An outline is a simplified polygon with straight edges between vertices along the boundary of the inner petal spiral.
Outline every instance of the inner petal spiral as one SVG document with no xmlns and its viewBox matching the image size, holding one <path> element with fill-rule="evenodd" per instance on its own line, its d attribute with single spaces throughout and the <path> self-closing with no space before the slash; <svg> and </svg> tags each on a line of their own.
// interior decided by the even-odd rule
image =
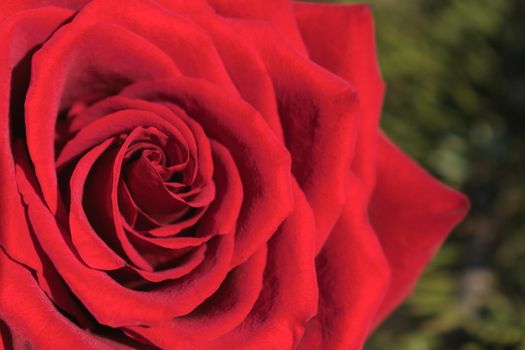
<svg viewBox="0 0 525 350">
<path fill-rule="evenodd" d="M 95 265 L 115 271 L 112 275 L 128 286 L 137 285 L 137 280 L 157 281 L 178 278 L 194 269 L 204 258 L 205 244 L 210 237 L 195 237 L 195 224 L 200 220 L 215 197 L 215 185 L 213 179 L 213 164 L 207 164 L 211 159 L 211 148 L 202 130 L 193 125 L 189 126 L 166 108 L 162 109 L 161 117 L 152 112 L 126 109 L 103 115 L 93 114 L 93 110 L 106 111 L 97 104 L 82 112 L 71 124 L 70 131 L 80 130 L 61 147 L 57 160 L 59 176 L 63 179 L 71 178 L 71 189 L 63 192 L 63 203 L 70 203 L 70 226 L 73 243 L 90 241 L 90 245 L 96 244 L 101 255 L 113 255 L 109 264 Z M 77 250 L 87 264 L 93 257 L 93 249 L 83 249 L 77 245 Z M 76 195 L 69 198 L 68 193 L 79 193 L 75 186 L 82 186 L 82 203 L 74 203 Z M 105 128 L 106 123 L 113 125 L 120 120 L 119 127 Z M 80 219 L 84 224 L 80 233 L 77 223 Z M 89 251 L 90 257 L 83 257 L 83 251 Z M 105 100 L 99 104 L 109 104 Z"/>
</svg>

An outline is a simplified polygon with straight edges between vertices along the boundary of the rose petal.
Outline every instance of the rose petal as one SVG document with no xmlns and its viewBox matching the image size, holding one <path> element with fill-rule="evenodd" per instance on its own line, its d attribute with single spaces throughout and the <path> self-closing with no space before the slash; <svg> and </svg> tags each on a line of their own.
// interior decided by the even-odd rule
<svg viewBox="0 0 525 350">
<path fill-rule="evenodd" d="M 303 334 L 306 323 L 317 312 L 317 283 L 315 279 L 314 246 L 315 229 L 313 213 L 299 187 L 294 182 L 293 187 L 295 203 L 295 209 L 268 243 L 268 257 L 261 294 L 251 312 L 237 328 L 203 347 L 201 349 L 284 349 L 293 348 L 298 345 Z"/>
<path fill-rule="evenodd" d="M 135 0 L 112 0 L 110 4 L 107 0 L 94 0 L 83 9 L 76 18 L 74 22 L 80 25 L 92 25 L 96 23 L 111 23 L 121 26 L 142 37 L 162 50 L 169 56 L 184 75 L 208 80 L 221 86 L 232 94 L 237 93 L 208 34 L 190 20 L 188 16 L 182 16 L 171 11 L 167 11 L 155 1 Z M 173 2 L 172 6 L 177 6 L 177 2 Z M 188 7 L 192 5 L 183 5 Z"/>
<path fill-rule="evenodd" d="M 15 166 L 11 144 L 15 140 L 11 139 L 15 131 L 10 128 L 20 124 L 23 111 L 23 100 L 9 95 L 20 93 L 26 89 L 29 79 L 28 72 L 30 68 L 31 51 L 40 44 L 64 21 L 71 15 L 71 11 L 55 8 L 47 8 L 27 11 L 14 15 L 2 23 L 0 27 L 0 151 L 0 209 L 0 223 L 4 233 L 0 234 L 0 243 L 13 259 L 41 272 L 42 264 L 33 245 L 26 221 L 19 219 L 24 217 L 24 209 L 17 188 L 15 177 Z M 12 109 L 14 115 L 10 116 Z M 9 104 L 15 101 L 15 105 Z"/>
<path fill-rule="evenodd" d="M 156 346 L 170 349 L 199 348 L 199 344 L 204 344 L 224 334 L 239 325 L 244 320 L 251 310 L 261 292 L 264 267 L 266 262 L 266 245 L 245 262 L 231 271 L 217 292 L 190 314 L 170 321 L 164 324 L 148 328 L 140 327 L 129 327 L 128 329 L 143 337 Z"/>
<path fill-rule="evenodd" d="M 317 316 L 308 323 L 307 329 L 299 350 L 313 349 L 320 349 L 361 349 L 377 310 L 388 287 L 390 275 L 390 270 L 381 248 L 379 241 L 368 220 L 366 190 L 358 177 L 352 174 L 347 190 L 348 200 L 337 223 L 316 259 L 318 286 L 319 284 L 319 308 Z"/>
<path fill-rule="evenodd" d="M 84 308 L 80 305 L 49 259 L 38 243 L 33 228 L 29 223 L 26 211 L 24 207 L 24 212 L 20 221 L 26 223 L 25 231 L 19 231 L 15 233 L 21 242 L 21 246 L 31 253 L 34 249 L 38 259 L 35 261 L 35 265 L 25 265 L 36 273 L 36 277 L 40 287 L 56 305 L 57 307 L 83 327 L 93 327 L 92 319 L 86 316 Z M 16 142 L 13 146 L 13 155 L 17 162 L 17 167 L 29 168 L 30 164 L 29 157 L 26 149 L 21 142 Z"/>
<path fill-rule="evenodd" d="M 153 127 L 176 139 L 183 138 L 178 128 L 155 113 L 146 110 L 134 109 L 128 109 L 109 114 L 95 121 L 82 129 L 70 140 L 66 143 L 57 159 L 57 166 L 60 167 L 79 156 L 92 147 L 111 137 L 131 132 L 135 128 L 144 126 Z"/>
<path fill-rule="evenodd" d="M 134 129 L 121 146 L 117 149 L 113 148 L 103 154 L 94 165 L 87 180 L 85 185 L 87 189 L 83 199 L 83 206 L 86 214 L 98 235 L 102 237 L 107 243 L 123 257 L 124 257 L 134 266 L 147 271 L 154 271 L 153 266 L 130 240 L 123 228 L 121 215 L 118 205 L 117 194 L 120 172 L 123 156 L 137 129 Z M 88 130 L 88 128 L 82 130 Z"/>
<path fill-rule="evenodd" d="M 11 334 L 13 348 L 58 349 L 130 349 L 130 348 L 81 329 L 58 312 L 54 306 L 39 288 L 31 273 L 20 265 L 14 262 L 0 249 L 0 298 L 0 318 L 8 323 Z"/>
<path fill-rule="evenodd" d="M 22 131 L 21 123 L 23 112 L 24 95 L 29 79 L 30 61 L 33 50 L 52 33 L 58 25 L 67 19 L 72 14 L 68 10 L 48 7 L 41 9 L 25 11 L 14 15 L 3 21 L 0 27 L 0 84 L 4 84 L 0 95 L 0 119 L 2 134 L 0 138 L 0 199 L 0 221 L 3 231 L 0 235 L 0 244 L 13 259 L 31 269 L 35 275 L 40 287 L 56 305 L 82 324 L 86 324 L 87 320 L 69 291 L 45 255 L 34 241 L 26 221 L 25 211 L 16 186 L 14 160 L 21 161 L 20 156 L 25 157 L 25 147 L 17 139 Z"/>
<path fill-rule="evenodd" d="M 334 225 L 346 200 L 345 194 L 348 170 L 353 153 L 359 116 L 359 107 L 354 89 L 345 81 L 308 60 L 285 44 L 271 27 L 258 24 L 239 22 L 238 27 L 256 46 L 266 65 L 269 74 L 274 84 L 286 145 L 292 156 L 292 171 L 306 195 L 316 218 L 317 236 L 317 247 L 320 248 Z"/>
<path fill-rule="evenodd" d="M 252 43 L 235 28 L 231 24 L 229 20 L 215 15 L 193 14 L 192 17 L 199 25 L 207 30 L 212 38 L 224 64 L 241 97 L 259 111 L 275 134 L 281 140 L 283 140 L 283 133 L 279 115 L 277 109 L 274 90 L 272 81 L 269 76 L 264 63 Z"/>
<path fill-rule="evenodd" d="M 306 53 L 294 16 L 291 2 L 287 0 L 207 0 L 212 5 L 216 12 L 223 16 L 236 18 L 269 21 L 281 34 L 288 43 L 292 44 L 295 49 L 302 53 Z"/>
<path fill-rule="evenodd" d="M 377 314 L 375 322 L 379 322 L 386 317 L 388 313 L 401 302 L 412 289 L 417 278 L 453 226 L 463 219 L 469 207 L 468 198 L 438 182 L 404 154 L 385 137 L 381 135 L 378 146 L 377 183 L 372 196 L 369 210 L 371 223 L 379 238 L 392 273 L 392 280 L 384 300 Z"/>
<path fill-rule="evenodd" d="M 109 147 L 115 140 L 109 139 L 89 151 L 78 163 L 71 177 L 70 191 L 71 195 L 69 216 L 70 232 L 73 245 L 83 261 L 89 266 L 96 269 L 107 270 L 114 270 L 126 266 L 126 262 L 111 249 L 106 244 L 96 233 L 85 214 L 82 204 L 82 199 L 84 196 L 84 187 L 86 179 L 94 163 Z"/>
<path fill-rule="evenodd" d="M 128 282 L 136 285 L 149 287 L 150 288 L 155 288 L 149 282 L 157 283 L 171 280 L 175 280 L 187 275 L 193 271 L 205 260 L 207 247 L 206 245 L 200 245 L 180 258 L 177 259 L 177 262 L 174 267 L 164 269 L 155 271 L 147 271 L 136 268 L 130 266 L 123 270 L 128 270 L 126 271 L 119 271 L 128 276 L 131 275 L 132 281 Z M 119 273 L 114 271 L 113 275 L 118 277 Z M 121 283 L 122 283 L 117 277 L 116 279 Z M 129 287 L 129 284 L 125 285 Z"/>
<path fill-rule="evenodd" d="M 181 194 L 171 191 L 163 179 L 158 172 L 143 155 L 136 160 L 125 165 L 126 172 L 123 176 L 131 195 L 142 210 L 148 213 L 151 217 L 155 217 L 157 220 L 166 224 L 175 220 L 158 220 L 164 215 L 172 215 L 186 208 L 199 208 L 208 205 L 213 199 L 215 195 L 215 187 L 212 181 L 199 190 L 197 194 L 187 199 Z"/>
<path fill-rule="evenodd" d="M 237 223 L 239 216 L 244 195 L 240 175 L 232 156 L 226 147 L 215 141 L 211 141 L 211 146 L 213 151 L 215 168 L 214 180 L 219 190 L 215 199 L 207 210 L 196 229 L 196 235 L 199 237 L 207 236 L 211 234 L 235 233 Z"/>
<path fill-rule="evenodd" d="M 294 2 L 294 10 L 302 36 L 312 60 L 348 81 L 356 91 L 358 96 L 361 118 L 358 128 L 355 156 L 352 162 L 352 169 L 361 179 L 369 196 L 373 188 L 375 177 L 375 158 L 378 133 L 378 123 L 381 110 L 385 86 L 380 74 L 376 54 L 374 26 L 371 11 L 367 5 L 328 4 Z"/>
<path fill-rule="evenodd" d="M 161 247 L 173 249 L 179 249 L 191 247 L 197 247 L 210 240 L 214 235 L 211 235 L 199 237 L 190 237 L 180 236 L 172 235 L 174 236 L 164 237 L 148 236 L 143 233 L 136 230 L 124 222 L 123 226 L 127 232 L 139 238 L 143 241 L 145 241 L 155 245 Z"/>
</svg>

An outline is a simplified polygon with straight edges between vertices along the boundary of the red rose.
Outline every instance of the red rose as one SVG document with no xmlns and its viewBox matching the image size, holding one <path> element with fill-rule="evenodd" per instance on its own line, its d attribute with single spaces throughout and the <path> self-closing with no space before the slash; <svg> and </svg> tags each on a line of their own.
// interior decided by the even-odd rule
<svg viewBox="0 0 525 350">
<path fill-rule="evenodd" d="M 368 333 L 408 294 L 422 269 L 449 230 L 466 214 L 467 199 L 436 181 L 399 151 L 377 128 L 384 88 L 376 64 L 371 13 L 366 6 L 332 6 L 273 0 L 7 0 L 0 3 L 0 228 L 0 328 L 4 347 L 46 349 L 162 348 L 167 349 L 360 349 Z"/>
</svg>

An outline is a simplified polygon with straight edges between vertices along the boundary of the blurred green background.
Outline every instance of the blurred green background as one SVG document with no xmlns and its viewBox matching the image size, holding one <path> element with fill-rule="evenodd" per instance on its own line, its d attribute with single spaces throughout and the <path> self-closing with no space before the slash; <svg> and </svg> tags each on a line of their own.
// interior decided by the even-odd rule
<svg viewBox="0 0 525 350">
<path fill-rule="evenodd" d="M 369 0 L 375 14 L 379 59 L 388 88 L 381 126 L 402 148 L 440 179 L 467 194 L 472 202 L 472 209 L 466 221 L 455 230 L 424 274 L 412 296 L 388 319 L 367 344 L 366 350 L 431 350 L 525 349 L 525 161 L 525 0 Z"/>
</svg>

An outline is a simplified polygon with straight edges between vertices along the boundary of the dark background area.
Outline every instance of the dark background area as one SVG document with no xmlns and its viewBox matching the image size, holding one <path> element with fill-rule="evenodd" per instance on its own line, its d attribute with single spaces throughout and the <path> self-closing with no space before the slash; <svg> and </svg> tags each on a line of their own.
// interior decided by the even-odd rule
<svg viewBox="0 0 525 350">
<path fill-rule="evenodd" d="M 525 0 L 370 0 L 375 15 L 379 58 L 388 89 L 382 119 L 382 127 L 403 149 L 438 178 L 468 195 L 472 203 L 472 209 L 464 223 L 457 227 L 427 269 L 413 294 L 377 331 L 364 349 L 371 350 L 433 350 L 525 349 L 525 160 Z"/>
</svg>

